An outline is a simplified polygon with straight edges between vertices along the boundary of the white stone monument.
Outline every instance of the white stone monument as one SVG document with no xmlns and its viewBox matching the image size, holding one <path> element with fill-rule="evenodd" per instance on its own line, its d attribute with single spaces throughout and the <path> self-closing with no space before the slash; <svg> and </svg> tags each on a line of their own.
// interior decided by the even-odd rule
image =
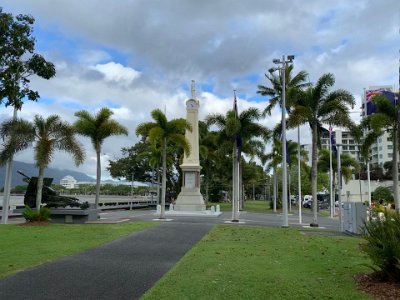
<svg viewBox="0 0 400 300">
<path fill-rule="evenodd" d="M 199 158 L 199 139 L 198 118 L 199 102 L 196 98 L 195 91 L 195 84 L 192 80 L 191 91 L 191 99 L 186 101 L 186 105 L 187 115 L 186 120 L 192 125 L 192 131 L 186 130 L 185 135 L 191 146 L 190 156 L 185 153 L 182 165 L 180 165 L 183 177 L 181 191 L 177 198 L 174 208 L 175 211 L 203 211 L 207 209 L 202 195 L 200 192 L 200 172 L 201 168 Z"/>
</svg>

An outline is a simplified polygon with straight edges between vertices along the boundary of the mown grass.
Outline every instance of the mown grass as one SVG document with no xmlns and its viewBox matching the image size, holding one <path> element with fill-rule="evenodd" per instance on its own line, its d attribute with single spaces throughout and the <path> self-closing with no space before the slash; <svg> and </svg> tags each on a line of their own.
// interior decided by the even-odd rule
<svg viewBox="0 0 400 300">
<path fill-rule="evenodd" d="M 154 222 L 128 222 L 130 223 L 110 224 L 91 224 L 73 225 L 51 224 L 44 226 L 30 226 L 4 225 L 0 226 L 0 278 L 30 267 L 34 266 L 62 257 L 76 253 L 105 243 L 134 232 L 148 228 L 157 224 Z"/>
<path fill-rule="evenodd" d="M 265 212 L 272 211 L 269 207 L 269 203 L 268 201 L 256 200 L 246 200 L 244 203 L 244 211 L 259 212 Z M 221 212 L 222 211 L 228 211 L 232 210 L 232 203 L 225 202 L 221 202 L 217 203 L 209 202 L 209 206 L 216 205 L 220 205 Z"/>
<path fill-rule="evenodd" d="M 307 236 L 294 229 L 246 227 L 218 225 L 200 242 L 168 273 L 149 291 L 144 295 L 143 299 L 298 299 L 371 299 L 369 296 L 357 290 L 353 277 L 356 273 L 369 270 L 365 265 L 369 262 L 368 258 L 359 251 L 358 246 L 362 239 L 351 237 L 317 236 Z"/>
</svg>

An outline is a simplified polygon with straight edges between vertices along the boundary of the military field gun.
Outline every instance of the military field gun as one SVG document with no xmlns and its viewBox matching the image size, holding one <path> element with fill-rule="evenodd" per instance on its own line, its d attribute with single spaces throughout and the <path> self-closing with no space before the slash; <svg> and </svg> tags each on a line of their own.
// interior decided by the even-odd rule
<svg viewBox="0 0 400 300">
<path fill-rule="evenodd" d="M 83 209 L 89 208 L 88 202 L 80 203 L 78 198 L 67 196 L 62 196 L 51 187 L 52 182 L 54 178 L 44 178 L 43 182 L 42 197 L 42 203 L 51 208 L 52 207 L 56 208 L 59 207 L 77 207 Z M 32 208 L 36 208 L 37 183 L 38 179 L 37 177 L 30 177 L 18 170 L 17 172 L 24 177 L 23 180 L 24 182 L 28 183 L 28 187 L 24 196 L 24 205 Z"/>
</svg>

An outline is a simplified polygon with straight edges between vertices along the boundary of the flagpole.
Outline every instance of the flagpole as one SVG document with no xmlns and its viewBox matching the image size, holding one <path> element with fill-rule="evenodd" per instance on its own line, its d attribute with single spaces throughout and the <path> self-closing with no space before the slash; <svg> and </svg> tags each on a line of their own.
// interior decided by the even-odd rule
<svg viewBox="0 0 400 300">
<path fill-rule="evenodd" d="M 333 194 L 333 175 L 332 156 L 332 127 L 330 124 L 329 131 L 329 148 L 330 166 L 330 174 L 329 172 L 330 180 L 330 217 L 333 218 L 335 214 L 335 210 Z"/>
<path fill-rule="evenodd" d="M 342 223 L 343 218 L 342 214 L 343 210 L 342 208 L 341 191 L 341 170 L 340 151 L 340 145 L 336 144 L 337 154 L 337 183 L 338 197 L 339 211 L 339 215 L 340 231 L 342 232 L 344 231 L 343 222 Z"/>
<path fill-rule="evenodd" d="M 299 224 L 302 224 L 302 210 L 301 191 L 301 159 L 300 154 L 301 156 L 300 145 L 300 128 L 299 125 L 297 129 L 298 131 L 298 171 L 298 203 L 299 209 L 298 207 L 299 213 Z"/>
<path fill-rule="evenodd" d="M 367 169 L 368 193 L 368 197 L 369 207 L 371 207 L 372 203 L 371 194 L 371 190 L 370 173 L 369 155 L 369 153 L 366 159 Z M 367 116 L 367 111 L 366 94 L 366 88 L 364 88 L 363 91 L 364 91 L 363 95 L 364 105 L 364 115 Z M 365 135 L 365 132 L 364 133 Z"/>
<path fill-rule="evenodd" d="M 232 218 L 232 222 L 239 222 L 238 215 L 238 208 L 239 192 L 239 188 L 238 159 L 238 138 L 236 133 L 233 149 L 233 164 L 232 185 Z M 233 107 L 235 115 L 235 121 L 237 117 L 237 105 L 236 92 L 234 89 L 234 107 Z"/>
</svg>

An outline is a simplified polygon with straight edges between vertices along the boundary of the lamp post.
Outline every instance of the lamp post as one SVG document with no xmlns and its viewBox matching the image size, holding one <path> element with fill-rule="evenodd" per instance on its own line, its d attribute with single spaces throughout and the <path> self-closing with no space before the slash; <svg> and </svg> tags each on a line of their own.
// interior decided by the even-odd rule
<svg viewBox="0 0 400 300">
<path fill-rule="evenodd" d="M 273 63 L 280 65 L 280 67 L 270 69 L 271 72 L 278 70 L 280 71 L 282 87 L 281 101 L 282 115 L 282 198 L 283 218 L 283 222 L 282 227 L 289 227 L 288 220 L 288 212 L 287 189 L 287 172 L 286 137 L 286 98 L 285 100 L 286 84 L 285 80 L 286 74 L 286 65 L 292 63 L 294 59 L 294 55 L 288 55 L 286 58 L 283 54 L 282 59 L 273 59 Z"/>
</svg>

